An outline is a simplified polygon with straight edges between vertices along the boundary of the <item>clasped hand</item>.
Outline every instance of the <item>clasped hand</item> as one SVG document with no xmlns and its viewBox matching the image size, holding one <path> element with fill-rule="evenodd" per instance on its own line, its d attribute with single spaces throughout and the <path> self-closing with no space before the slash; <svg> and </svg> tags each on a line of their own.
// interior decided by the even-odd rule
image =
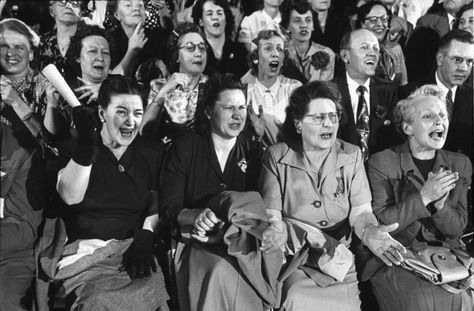
<svg viewBox="0 0 474 311">
<path fill-rule="evenodd" d="M 217 243 L 221 241 L 224 233 L 222 229 L 225 223 L 216 216 L 214 212 L 211 209 L 207 208 L 200 212 L 197 216 L 194 221 L 193 226 L 193 232 L 191 235 L 191 237 L 203 243 L 213 244 Z"/>
<path fill-rule="evenodd" d="M 420 192 L 423 202 L 426 205 L 432 202 L 435 202 L 435 208 L 439 210 L 442 208 L 450 190 L 452 190 L 455 186 L 456 182 L 459 178 L 458 172 L 454 172 L 440 168 L 440 170 L 435 173 L 429 172 L 428 177 L 422 188 Z"/>
<path fill-rule="evenodd" d="M 260 250 L 266 253 L 272 252 L 282 247 L 286 243 L 287 239 L 287 229 L 285 224 L 279 217 L 272 216 L 269 220 L 270 226 L 262 233 L 262 242 Z"/>
<path fill-rule="evenodd" d="M 388 266 L 392 266 L 392 264 L 399 265 L 403 260 L 402 254 L 406 254 L 406 250 L 403 245 L 391 237 L 389 233 L 397 229 L 398 227 L 398 223 L 394 223 L 390 225 L 369 226 L 365 229 L 362 238 L 363 243 L 378 257 Z"/>
</svg>

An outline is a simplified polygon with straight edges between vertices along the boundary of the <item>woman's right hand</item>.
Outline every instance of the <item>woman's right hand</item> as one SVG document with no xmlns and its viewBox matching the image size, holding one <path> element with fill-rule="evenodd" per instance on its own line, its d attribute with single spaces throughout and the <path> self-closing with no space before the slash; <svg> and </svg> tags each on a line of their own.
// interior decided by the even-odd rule
<svg viewBox="0 0 474 311">
<path fill-rule="evenodd" d="M 163 86 L 158 93 L 158 98 L 162 97 L 162 98 L 166 97 L 166 95 L 174 90 L 179 86 L 183 87 L 181 88 L 185 88 L 189 85 L 190 81 L 190 79 L 187 74 L 176 72 L 169 77 L 167 81 Z"/>
<path fill-rule="evenodd" d="M 459 179 L 459 174 L 450 170 L 445 170 L 441 167 L 440 170 L 435 173 L 429 172 L 428 177 L 421 190 L 420 191 L 421 196 L 424 204 L 427 205 L 432 202 L 438 201 L 446 196 L 449 191 L 453 189 L 457 180 Z"/>
<path fill-rule="evenodd" d="M 128 42 L 128 50 L 131 51 L 138 50 L 142 49 L 148 40 L 149 39 L 145 36 L 144 29 L 142 26 L 142 23 L 139 23 L 136 27 Z"/>
<path fill-rule="evenodd" d="M 0 88 L 1 100 L 5 103 L 11 106 L 17 103 L 20 98 L 18 94 L 14 88 L 13 89 L 12 83 L 9 79 L 2 75 L 0 78 Z"/>
</svg>

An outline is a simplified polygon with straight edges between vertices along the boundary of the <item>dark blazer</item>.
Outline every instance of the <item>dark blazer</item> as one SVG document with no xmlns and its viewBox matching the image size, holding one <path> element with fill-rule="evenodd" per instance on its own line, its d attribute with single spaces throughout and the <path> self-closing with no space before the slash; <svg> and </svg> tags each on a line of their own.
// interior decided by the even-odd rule
<svg viewBox="0 0 474 311">
<path fill-rule="evenodd" d="M 314 29 L 311 36 L 311 40 L 315 42 L 328 47 L 332 49 L 337 55 L 340 50 L 340 41 L 343 35 L 347 32 L 351 30 L 351 26 L 348 17 L 344 15 L 338 15 L 338 13 L 331 8 L 328 13 L 325 27 L 325 31 L 323 32 L 319 24 L 319 23 L 316 11 L 311 10 L 313 14 L 313 23 Z"/>
<path fill-rule="evenodd" d="M 214 55 L 212 48 L 208 47 L 207 60 L 206 67 L 204 73 L 210 76 L 216 73 L 224 74 L 227 73 L 231 73 L 235 75 L 239 79 L 247 72 L 249 68 L 247 59 L 248 53 L 245 45 L 239 42 L 233 42 L 232 40 L 226 39 L 223 49 L 220 61 Z"/>
<path fill-rule="evenodd" d="M 473 135 L 474 111 L 473 112 L 474 92 L 473 87 L 469 83 L 465 83 L 458 87 L 456 92 L 453 112 L 450 121 L 449 130 L 444 149 L 462 153 L 466 155 L 473 161 L 473 139 L 474 139 Z M 426 84 L 436 84 L 435 73 L 433 73 L 418 81 L 410 83 L 404 86 L 399 88 L 399 97 L 402 99 L 406 98 L 417 88 Z"/>
<path fill-rule="evenodd" d="M 421 198 L 420 191 L 425 181 L 421 173 L 413 161 L 408 142 L 373 155 L 368 161 L 368 175 L 373 197 L 373 207 L 374 213 L 380 222 L 384 224 L 391 224 L 397 222 L 400 226 L 390 234 L 405 246 L 410 246 L 416 240 L 438 242 L 444 242 L 454 247 L 465 228 L 468 220 L 467 199 L 467 192 L 471 182 L 472 166 L 468 158 L 464 155 L 443 150 L 437 150 L 432 171 L 438 171 L 441 167 L 460 173 L 454 189 L 450 191 L 443 208 L 437 211 L 429 205 L 425 208 Z M 374 272 L 374 268 L 383 265 L 382 261 L 373 259 L 367 263 L 363 276 L 367 279 Z"/>
<path fill-rule="evenodd" d="M 371 133 L 369 139 L 369 150 L 371 154 L 402 142 L 402 137 L 396 131 L 391 117 L 393 108 L 397 101 L 397 91 L 396 87 L 390 85 L 377 82 L 371 77 L 370 84 L 370 119 L 369 124 Z M 357 135 L 355 118 L 354 118 L 349 90 L 345 74 L 333 80 L 337 85 L 342 96 L 343 115 L 344 115 L 339 128 L 338 137 L 351 144 L 359 145 L 359 139 Z"/>
</svg>

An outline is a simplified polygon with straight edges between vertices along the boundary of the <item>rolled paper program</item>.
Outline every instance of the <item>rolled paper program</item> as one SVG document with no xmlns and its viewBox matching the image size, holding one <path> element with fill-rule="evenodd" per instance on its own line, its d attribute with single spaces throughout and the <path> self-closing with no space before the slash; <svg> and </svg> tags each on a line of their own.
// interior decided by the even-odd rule
<svg viewBox="0 0 474 311">
<path fill-rule="evenodd" d="M 81 104 L 76 96 L 54 64 L 48 64 L 42 71 L 42 73 L 55 88 L 68 103 L 72 107 L 80 106 Z"/>
</svg>

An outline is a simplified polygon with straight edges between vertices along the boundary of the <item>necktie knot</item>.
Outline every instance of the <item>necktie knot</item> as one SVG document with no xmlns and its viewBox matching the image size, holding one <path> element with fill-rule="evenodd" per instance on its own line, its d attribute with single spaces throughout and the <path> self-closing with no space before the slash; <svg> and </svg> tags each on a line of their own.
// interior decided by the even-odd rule
<svg viewBox="0 0 474 311">
<path fill-rule="evenodd" d="M 365 86 L 359 85 L 356 90 L 359 96 L 361 95 L 365 95 L 364 94 L 366 90 Z"/>
</svg>

